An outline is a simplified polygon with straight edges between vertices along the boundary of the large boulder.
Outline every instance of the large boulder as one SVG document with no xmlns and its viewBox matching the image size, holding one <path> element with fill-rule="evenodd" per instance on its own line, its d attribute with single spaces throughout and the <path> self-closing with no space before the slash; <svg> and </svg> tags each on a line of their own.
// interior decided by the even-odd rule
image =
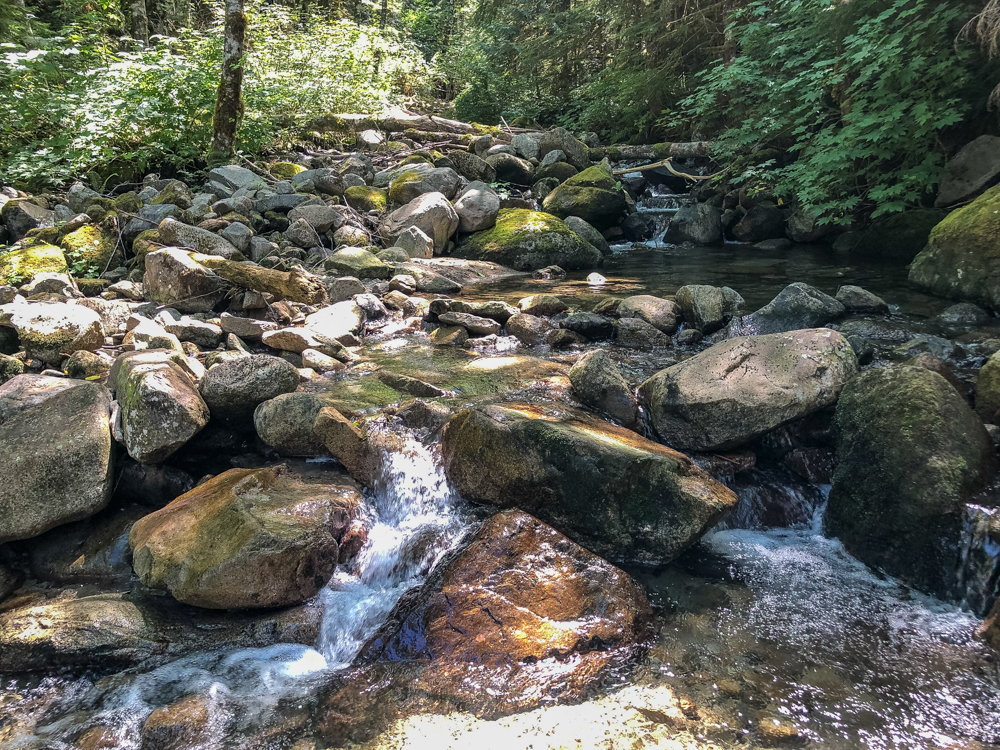
<svg viewBox="0 0 1000 750">
<path fill-rule="evenodd" d="M 560 220 L 551 214 L 522 209 L 503 209 L 499 212 L 495 226 L 490 229 L 470 235 L 461 241 L 454 255 L 473 260 L 490 261 L 519 270 L 536 270 L 551 265 L 557 265 L 567 270 L 587 269 L 599 266 L 603 261 L 601 253 Z"/>
<path fill-rule="evenodd" d="M 458 231 L 465 233 L 481 231 L 492 228 L 495 224 L 500 208 L 500 199 L 488 184 L 481 182 L 473 182 L 464 190 L 454 206 L 460 220 Z"/>
<path fill-rule="evenodd" d="M 259 404 L 283 394 L 295 391 L 299 382 L 299 374 L 294 365 L 284 359 L 264 354 L 255 354 L 225 361 L 210 368 L 202 379 L 200 389 L 202 397 L 209 407 L 213 417 L 232 427 L 251 428 L 253 412 Z"/>
<path fill-rule="evenodd" d="M 350 276 L 361 279 L 389 279 L 392 274 L 390 268 L 369 251 L 358 247 L 341 247 L 323 262 L 326 268 L 343 276 Z"/>
<path fill-rule="evenodd" d="M 947 207 L 975 197 L 985 189 L 997 183 L 1000 178 L 1000 137 L 989 135 L 982 135 L 964 146 L 957 154 L 948 161 L 941 179 L 938 195 L 935 203 L 936 207 Z"/>
<path fill-rule="evenodd" d="M 543 158 L 550 152 L 558 150 L 565 154 L 566 161 L 579 170 L 586 170 L 590 165 L 590 156 L 588 147 L 581 141 L 576 138 L 566 129 L 559 127 L 545 133 L 538 139 L 539 157 Z"/>
<path fill-rule="evenodd" d="M 0 282 L 5 284 L 30 282 L 38 275 L 44 273 L 64 273 L 67 269 L 67 262 L 62 249 L 54 245 L 43 243 L 23 247 L 0 253 Z"/>
<path fill-rule="evenodd" d="M 502 695 L 507 709 L 527 708 L 552 699 L 580 699 L 615 667 L 624 665 L 640 651 L 652 613 L 642 587 L 626 574 L 526 513 L 510 510 L 496 514 L 483 525 L 469 545 L 447 564 L 446 568 L 419 591 L 404 598 L 360 655 L 359 662 L 397 663 L 399 668 L 420 664 L 415 683 L 410 673 L 404 681 L 436 696 L 447 696 L 474 710 L 497 700 L 491 696 Z"/>
<path fill-rule="evenodd" d="M 338 560 L 338 544 L 364 502 L 358 487 L 342 477 L 325 471 L 293 472 L 282 466 L 259 469 L 232 469 L 214 478 L 133 524 L 129 537 L 135 571 L 146 586 L 168 590 L 177 601 L 208 609 L 252 609 L 292 605 L 312 597 L 329 581 Z"/>
<path fill-rule="evenodd" d="M 675 295 L 675 300 L 682 312 L 684 319 L 689 325 L 705 334 L 712 333 L 725 325 L 733 315 L 737 314 L 744 301 L 741 295 L 728 287 L 721 288 L 708 285 L 687 285 L 678 289 Z"/>
<path fill-rule="evenodd" d="M 8 230 L 15 240 L 20 240 L 29 230 L 40 227 L 52 227 L 54 220 L 54 212 L 43 208 L 27 200 L 15 199 L 4 203 L 0 212 L 0 218 L 6 225 Z"/>
<path fill-rule="evenodd" d="M 805 283 L 797 282 L 787 286 L 770 302 L 762 308 L 749 315 L 732 319 L 726 330 L 726 336 L 740 336 L 763 335 L 823 326 L 846 314 L 846 307 L 838 300 Z"/>
<path fill-rule="evenodd" d="M 648 323 L 658 330 L 668 335 L 673 334 L 679 326 L 681 310 L 675 302 L 650 295 L 636 295 L 622 300 L 617 309 L 618 316 L 623 319 L 638 318 Z"/>
<path fill-rule="evenodd" d="M 687 457 L 632 432 L 571 410 L 522 405 L 476 407 L 456 415 L 446 428 L 442 446 L 445 469 L 451 486 L 465 498 L 503 508 L 517 507 L 538 517 L 588 549 L 614 562 L 656 565 L 668 563 L 716 523 L 736 504 L 736 495 L 696 467 Z"/>
<path fill-rule="evenodd" d="M 453 163 L 460 174 L 471 181 L 481 181 L 487 184 L 496 182 L 497 178 L 495 169 L 480 157 L 470 152 L 456 150 L 449 153 L 447 158 Z"/>
<path fill-rule="evenodd" d="M 680 450 L 713 451 L 737 447 L 782 425 L 835 403 L 842 388 L 857 373 L 857 360 L 849 342 L 839 333 L 826 328 L 760 336 L 744 337 L 724 341 L 693 357 L 659 372 L 639 387 L 639 398 L 655 431 L 664 442 Z"/>
<path fill-rule="evenodd" d="M 225 298 L 228 286 L 224 280 L 209 269 L 199 263 L 192 254 L 174 246 L 146 254 L 145 264 L 146 269 L 142 285 L 151 300 L 184 313 L 209 312 Z"/>
<path fill-rule="evenodd" d="M 562 219 L 571 216 L 578 216 L 597 229 L 603 231 L 617 224 L 628 207 L 623 192 L 609 169 L 602 165 L 595 165 L 570 178 L 550 192 L 543 202 L 544 210 Z"/>
<path fill-rule="evenodd" d="M 207 230 L 185 224 L 173 218 L 166 218 L 159 224 L 158 231 L 159 237 L 162 244 L 190 248 L 202 254 L 222 257 L 226 259 L 243 260 L 243 256 L 236 247 L 221 236 Z"/>
<path fill-rule="evenodd" d="M 104 345 L 105 335 L 100 315 L 87 307 L 60 303 L 40 303 L 0 305 L 0 325 L 16 329 L 20 343 L 29 357 L 51 364 L 60 364 L 65 357 L 77 351 L 95 351 Z"/>
<path fill-rule="evenodd" d="M 835 414 L 836 465 L 825 520 L 827 534 L 838 537 L 853 556 L 938 597 L 956 595 L 956 570 L 960 561 L 964 504 L 993 477 L 996 467 L 995 451 L 986 429 L 952 385 L 941 376 L 922 367 L 900 366 L 872 370 L 859 376 L 843 389 Z"/>
<path fill-rule="evenodd" d="M 433 240 L 435 251 L 440 253 L 459 226 L 459 217 L 454 208 L 445 196 L 439 192 L 430 192 L 419 196 L 404 206 L 387 215 L 380 226 L 380 236 L 391 246 L 400 234 L 410 226 L 415 226 Z"/>
<path fill-rule="evenodd" d="M 124 354 L 116 371 L 115 394 L 121 408 L 122 431 L 126 448 L 130 456 L 141 463 L 157 463 L 164 460 L 178 450 L 209 423 L 210 413 L 191 377 L 173 359 L 170 353 L 162 351 L 139 351 Z"/>
<path fill-rule="evenodd" d="M 733 227 L 731 231 L 734 238 L 741 242 L 755 243 L 766 240 L 784 238 L 786 233 L 785 212 L 776 206 L 761 203 L 751 208 Z"/>
<path fill-rule="evenodd" d="M 534 178 L 534 168 L 531 162 L 508 153 L 496 153 L 485 158 L 486 163 L 494 169 L 497 181 L 526 187 L 532 185 Z"/>
<path fill-rule="evenodd" d="M 319 396 L 306 393 L 286 393 L 262 403 L 254 411 L 254 422 L 257 433 L 262 440 L 283 456 L 294 456 L 313 457 L 327 454 L 325 447 L 315 432 L 314 425 L 323 403 Z"/>
<path fill-rule="evenodd" d="M 684 206 L 672 217 L 666 231 L 665 240 L 670 243 L 679 244 L 686 242 L 701 245 L 706 245 L 716 243 L 722 240 L 722 222 L 720 209 L 708 203 L 692 203 Z"/>
<path fill-rule="evenodd" d="M 909 280 L 916 286 L 941 296 L 963 299 L 1000 308 L 1000 186 L 991 188 L 969 205 L 952 212 L 932 229 L 926 246 L 917 256 L 910 267 Z"/>
<path fill-rule="evenodd" d="M 0 387 L 0 449 L 4 458 L 0 468 L 0 542 L 34 537 L 58 525 L 88 517 L 103 508 L 110 499 L 113 483 L 110 419 L 111 395 L 105 387 L 94 383 L 20 374 Z"/>
<path fill-rule="evenodd" d="M 426 193 L 437 192 L 442 194 L 449 199 L 454 197 L 458 189 L 461 179 L 454 169 L 447 168 L 435 168 L 421 172 L 409 170 L 402 173 L 393 180 L 389 189 L 389 198 L 395 205 L 403 205 Z"/>
</svg>

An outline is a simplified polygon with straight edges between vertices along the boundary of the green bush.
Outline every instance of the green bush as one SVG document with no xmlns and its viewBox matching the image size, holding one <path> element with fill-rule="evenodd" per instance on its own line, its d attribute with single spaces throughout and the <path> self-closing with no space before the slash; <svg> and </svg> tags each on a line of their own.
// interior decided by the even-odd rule
<svg viewBox="0 0 1000 750">
<path fill-rule="evenodd" d="M 60 37 L 34 41 L 32 50 L 9 44 L 0 46 L 0 89 L 11 94 L 0 98 L 0 179 L 35 189 L 57 186 L 86 173 L 99 185 L 128 180 L 152 168 L 190 166 L 199 163 L 210 144 L 212 115 L 221 64 L 222 28 L 202 32 L 185 29 L 177 38 L 154 38 L 147 50 L 119 52 L 106 35 L 69 26 Z M 244 93 L 246 112 L 238 136 L 238 148 L 251 154 L 291 142 L 307 119 L 329 111 L 377 112 L 402 99 L 404 93 L 421 85 L 430 71 L 417 50 L 394 34 L 344 21 L 315 23 L 303 28 L 287 10 L 270 6 L 264 10 L 255 2 L 250 5 Z"/>
</svg>

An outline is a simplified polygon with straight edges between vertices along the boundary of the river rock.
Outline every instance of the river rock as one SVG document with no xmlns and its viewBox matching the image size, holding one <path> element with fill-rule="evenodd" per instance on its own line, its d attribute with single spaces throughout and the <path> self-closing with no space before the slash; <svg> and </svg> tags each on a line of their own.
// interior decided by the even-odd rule
<svg viewBox="0 0 1000 750">
<path fill-rule="evenodd" d="M 0 325 L 15 328 L 18 338 L 28 357 L 50 364 L 60 364 L 66 356 L 80 350 L 95 351 L 104 345 L 105 334 L 100 316 L 88 307 L 59 303 L 40 303 L 0 305 Z"/>
<path fill-rule="evenodd" d="M 472 260 L 489 261 L 522 271 L 535 270 L 552 265 L 558 265 L 566 270 L 587 269 L 599 266 L 603 262 L 601 253 L 572 230 L 564 222 L 550 214 L 523 209 L 500 209 L 495 227 L 488 230 L 472 234 L 462 240 L 455 252 L 456 256 Z"/>
<path fill-rule="evenodd" d="M 569 216 L 564 219 L 564 223 L 584 240 L 592 245 L 596 248 L 604 255 L 611 255 L 611 249 L 608 242 L 598 230 L 583 219 L 577 216 Z"/>
<path fill-rule="evenodd" d="M 786 287 L 770 302 L 762 308 L 751 314 L 731 321 L 726 330 L 728 336 L 744 336 L 761 335 L 819 327 L 831 322 L 844 315 L 846 310 L 842 303 L 817 289 L 801 282 L 797 282 Z"/>
<path fill-rule="evenodd" d="M 448 153 L 448 159 L 453 162 L 458 172 L 471 181 L 479 181 L 489 184 L 497 181 L 495 169 L 476 154 L 456 150 Z"/>
<path fill-rule="evenodd" d="M 1000 420 L 1000 352 L 995 352 L 987 361 L 977 374 L 975 393 L 975 409 L 984 422 L 995 424 Z"/>
<path fill-rule="evenodd" d="M 623 318 L 615 322 L 615 338 L 618 345 L 627 348 L 643 350 L 650 350 L 658 348 L 666 348 L 672 345 L 671 338 L 645 321 L 639 318 Z"/>
<path fill-rule="evenodd" d="M 200 613 L 194 623 L 190 610 L 163 596 L 110 593 L 82 596 L 78 590 L 68 589 L 53 599 L 30 602 L 0 614 L 0 669 L 5 672 L 46 671 L 61 667 L 91 669 L 97 662 L 105 668 L 123 668 L 140 665 L 150 668 L 191 653 L 213 649 L 261 648 L 278 643 L 313 645 L 317 639 L 322 615 L 319 606 L 309 605 L 261 613 Z M 48 627 L 39 630 L 39 622 L 47 623 Z"/>
<path fill-rule="evenodd" d="M 733 315 L 737 314 L 744 301 L 740 295 L 728 287 L 721 288 L 708 285 L 686 285 L 677 290 L 675 297 L 676 304 L 680 307 L 685 320 L 689 325 L 705 334 L 711 333 L 723 327 Z"/>
<path fill-rule="evenodd" d="M 512 404 L 504 406 L 481 406 L 457 414 L 446 428 L 441 449 L 450 486 L 467 499 L 504 508 L 516 507 L 537 516 L 588 549 L 614 562 L 656 565 L 668 563 L 722 518 L 736 504 L 736 495 L 696 467 L 686 456 L 643 438 L 633 432 L 571 410 Z"/>
<path fill-rule="evenodd" d="M 117 399 L 121 407 L 122 429 L 125 444 L 130 456 L 141 463 L 158 463 L 173 454 L 209 423 L 210 413 L 190 376 L 165 352 L 144 351 L 129 353 L 116 372 L 117 378 L 114 384 Z"/>
<path fill-rule="evenodd" d="M 458 228 L 460 219 L 454 208 L 445 196 L 438 192 L 431 192 L 420 196 L 385 217 L 380 227 L 380 235 L 389 245 L 394 244 L 397 237 L 410 226 L 415 226 L 433 240 L 435 252 L 439 253 L 444 250 L 448 241 Z"/>
<path fill-rule="evenodd" d="M 418 258 L 429 259 L 433 257 L 434 243 L 431 238 L 416 226 L 411 226 L 404 230 L 395 238 L 394 247 L 403 251 L 407 258 Z"/>
<path fill-rule="evenodd" d="M 859 286 L 845 285 L 838 288 L 835 299 L 843 305 L 848 313 L 857 314 L 889 314 L 888 304 L 881 298 Z"/>
<path fill-rule="evenodd" d="M 242 260 L 243 256 L 231 243 L 215 233 L 196 227 L 190 226 L 172 218 L 166 218 L 159 224 L 158 231 L 161 244 L 190 248 L 200 253 L 217 256 L 233 260 Z"/>
<path fill-rule="evenodd" d="M 719 242 L 722 238 L 722 220 L 720 210 L 715 206 L 708 203 L 692 203 L 683 206 L 670 220 L 665 237 L 666 241 L 675 244 L 687 242 L 700 245 L 706 245 Z"/>
<path fill-rule="evenodd" d="M 552 334 L 556 329 L 549 321 L 541 317 L 524 313 L 519 313 L 510 317 L 506 324 L 508 334 L 514 336 L 527 346 L 536 346 L 549 343 Z"/>
<path fill-rule="evenodd" d="M 135 570 L 146 586 L 168 590 L 177 601 L 209 609 L 254 609 L 294 604 L 312 597 L 329 581 L 338 557 L 338 544 L 364 501 L 356 485 L 326 471 L 292 472 L 281 466 L 261 469 L 233 469 L 215 477 L 134 524 L 129 534 Z"/>
<path fill-rule="evenodd" d="M 380 260 L 372 253 L 364 249 L 356 247 L 342 247 L 324 261 L 324 265 L 328 270 L 336 272 L 345 276 L 350 276 L 360 279 L 389 279 L 392 274 L 391 268 Z"/>
<path fill-rule="evenodd" d="M 731 339 L 718 344 L 681 363 L 662 370 L 639 387 L 639 402 L 646 410 L 653 428 L 664 442 L 681 450 L 712 451 L 737 447 L 784 424 L 835 403 L 842 387 L 857 373 L 856 357 L 849 343 L 840 333 L 827 329 L 814 329 L 779 334 Z"/>
<path fill-rule="evenodd" d="M 639 318 L 668 335 L 672 334 L 678 329 L 681 310 L 675 302 L 649 295 L 637 295 L 623 299 L 617 309 L 619 318 Z"/>
<path fill-rule="evenodd" d="M 992 135 L 982 135 L 964 146 L 947 162 L 940 184 L 935 206 L 941 208 L 963 202 L 975 197 L 985 189 L 995 184 L 1000 178 L 1000 138 Z"/>
<path fill-rule="evenodd" d="M 289 221 L 293 223 L 300 219 L 305 221 L 317 232 L 321 234 L 331 231 L 335 231 L 347 222 L 346 209 L 340 206 L 318 205 L 301 205 L 291 210 L 288 215 Z"/>
<path fill-rule="evenodd" d="M 145 261 L 146 270 L 143 280 L 144 287 L 151 300 L 161 305 L 166 305 L 184 313 L 209 312 L 225 298 L 228 285 L 212 271 L 203 266 L 189 253 L 179 248 L 167 248 L 147 254 Z"/>
<path fill-rule="evenodd" d="M 421 664 L 413 683 L 409 674 L 404 681 L 432 695 L 450 697 L 473 711 L 502 695 L 509 708 L 529 708 L 543 700 L 581 698 L 614 667 L 623 665 L 640 651 L 652 613 L 643 589 L 626 573 L 587 551 L 541 521 L 521 511 L 507 510 L 489 518 L 470 543 L 429 584 L 400 602 L 385 625 L 364 648 L 359 663 L 395 663 L 404 670 L 410 664 Z"/>
<path fill-rule="evenodd" d="M 306 328 L 322 341 L 340 341 L 351 338 L 360 333 L 365 321 L 364 313 L 359 305 L 352 299 L 333 304 L 307 316 L 305 322 Z"/>
<path fill-rule="evenodd" d="M 283 359 L 268 355 L 256 354 L 228 360 L 208 369 L 200 384 L 201 395 L 211 411 L 212 417 L 231 427 L 246 428 L 251 426 L 253 413 L 258 405 L 281 394 L 294 392 L 299 384 L 299 373 L 295 366 Z"/>
<path fill-rule="evenodd" d="M 556 150 L 560 150 L 564 152 L 566 160 L 578 170 L 586 170 L 590 165 L 590 159 L 589 150 L 583 142 L 576 138 L 565 128 L 558 127 L 544 133 L 538 140 L 539 156 L 543 158 L 549 153 Z"/>
<path fill-rule="evenodd" d="M 964 504 L 994 476 L 997 461 L 992 442 L 983 425 L 962 398 L 942 376 L 921 367 L 898 366 L 868 371 L 849 383 L 843 390 L 835 413 L 836 467 L 824 522 L 827 533 L 840 539 L 848 551 L 860 560 L 936 596 L 955 596 L 956 569 L 960 561 Z"/>
<path fill-rule="evenodd" d="M 534 168 L 530 162 L 509 153 L 496 153 L 486 156 L 485 161 L 495 172 L 497 181 L 527 187 L 533 184 Z"/>
<path fill-rule="evenodd" d="M 438 321 L 443 325 L 464 327 L 472 336 L 485 336 L 499 333 L 501 329 L 500 324 L 494 320 L 467 313 L 455 312 L 448 312 L 438 316 Z"/>
<path fill-rule="evenodd" d="M 777 239 L 784 239 L 786 234 L 785 213 L 781 208 L 765 203 L 759 203 L 751 208 L 733 227 L 731 231 L 734 239 L 741 242 L 756 243 L 766 240 Z"/>
<path fill-rule="evenodd" d="M 40 227 L 52 226 L 54 221 L 54 212 L 43 208 L 27 200 L 21 199 L 14 199 L 4 203 L 0 212 L 0 217 L 6 225 L 14 240 L 21 240 L 29 230 Z"/>
<path fill-rule="evenodd" d="M 583 355 L 570 370 L 569 377 L 575 393 L 582 402 L 613 418 L 620 424 L 632 430 L 637 430 L 640 424 L 639 414 L 636 400 L 633 392 L 606 351 L 598 349 Z"/>
<path fill-rule="evenodd" d="M 571 216 L 578 216 L 601 232 L 617 224 L 625 212 L 627 207 L 625 196 L 608 167 L 601 165 L 587 168 L 564 182 L 547 195 L 543 203 L 544 210 L 562 219 Z"/>
<path fill-rule="evenodd" d="M 296 456 L 311 457 L 325 455 L 326 450 L 322 442 L 315 434 L 314 424 L 323 404 L 318 396 L 306 393 L 286 393 L 264 402 L 257 407 L 254 413 L 254 422 L 257 433 L 263 441 L 283 456 Z"/>
<path fill-rule="evenodd" d="M 966 300 L 1000 309 L 1000 264 L 1000 244 L 996 241 L 1000 228 L 1000 185 L 991 188 L 970 204 L 952 212 L 932 229 L 926 246 L 916 257 L 910 267 L 909 281 L 920 288 L 941 296 Z"/>
<path fill-rule="evenodd" d="M 560 321 L 560 327 L 565 330 L 571 331 L 579 334 L 587 339 L 609 339 L 614 335 L 615 329 L 613 321 L 603 316 L 593 312 L 572 312 Z"/>
<path fill-rule="evenodd" d="M 458 231 L 464 233 L 468 233 L 486 230 L 494 227 L 500 208 L 500 199 L 492 189 L 484 182 L 473 182 L 463 191 L 461 196 L 455 203 L 455 208 L 460 220 Z"/>
<path fill-rule="evenodd" d="M 419 173 L 410 169 L 403 172 L 392 181 L 389 190 L 389 198 L 395 205 L 403 205 L 426 193 L 439 192 L 449 199 L 454 197 L 458 189 L 461 179 L 455 170 L 448 168 L 433 168 Z"/>
<path fill-rule="evenodd" d="M 104 386 L 94 383 L 41 376 L 19 375 L 0 387 L 0 449 L 4 458 L 0 470 L 0 542 L 34 537 L 58 525 L 87 517 L 102 509 L 110 499 L 113 479 L 110 420 L 111 396 Z"/>
</svg>

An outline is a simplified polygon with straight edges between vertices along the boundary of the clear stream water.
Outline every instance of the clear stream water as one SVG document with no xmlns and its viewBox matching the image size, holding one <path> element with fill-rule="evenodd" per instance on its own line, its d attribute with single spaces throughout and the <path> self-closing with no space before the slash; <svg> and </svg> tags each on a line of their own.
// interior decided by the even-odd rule
<svg viewBox="0 0 1000 750">
<path fill-rule="evenodd" d="M 610 719 L 606 736 L 557 740 L 557 732 L 526 731 L 504 747 L 762 747 L 760 724 L 797 727 L 796 745 L 820 748 L 1000 748 L 1000 659 L 973 635 L 979 620 L 958 605 L 928 598 L 869 570 L 820 533 L 827 486 L 808 484 L 785 471 L 763 468 L 742 474 L 736 484 L 742 502 L 736 512 L 681 560 L 661 571 L 633 571 L 658 607 L 658 626 L 646 659 L 593 702 L 579 707 L 577 717 L 605 715 L 606 701 L 625 700 L 616 710 L 634 713 L 632 703 L 668 692 L 695 704 L 697 717 L 681 743 L 670 746 L 655 719 L 637 735 Z M 0 677 L 0 749 L 75 747 L 66 741 L 85 722 L 114 728 L 114 748 L 140 748 L 139 731 L 150 710 L 192 694 L 208 695 L 215 735 L 204 747 L 286 747 L 280 727 L 308 705 L 322 683 L 347 667 L 405 591 L 423 581 L 431 569 L 473 526 L 472 515 L 446 484 L 434 439 L 406 432 L 405 450 L 390 455 L 381 485 L 367 496 L 369 539 L 353 565 L 339 569 L 319 597 L 325 614 L 320 639 L 312 646 L 287 645 L 196 654 L 145 673 L 112 676 L 55 674 L 30 677 Z M 842 283 L 856 283 L 879 293 L 895 306 L 894 319 L 919 327 L 948 304 L 907 289 L 904 268 L 843 258 L 822 247 L 765 253 L 745 246 L 726 245 L 712 248 L 618 248 L 602 270 L 609 283 L 594 289 L 581 273 L 546 283 L 523 278 L 481 291 L 483 298 L 517 299 L 538 290 L 584 299 L 591 294 L 671 294 L 683 283 L 725 284 L 738 290 L 754 310 L 792 281 L 805 281 L 831 293 Z M 501 736 L 502 722 L 452 731 L 437 747 L 483 747 L 481 737 Z M 622 355 L 633 377 L 656 367 L 641 355 Z M 969 538 L 989 547 L 981 521 L 970 518 Z M 775 505 L 791 525 L 778 528 L 763 527 Z M 388 746 L 423 746 L 412 740 Z M 535 354 L 560 359 L 565 353 Z"/>
</svg>

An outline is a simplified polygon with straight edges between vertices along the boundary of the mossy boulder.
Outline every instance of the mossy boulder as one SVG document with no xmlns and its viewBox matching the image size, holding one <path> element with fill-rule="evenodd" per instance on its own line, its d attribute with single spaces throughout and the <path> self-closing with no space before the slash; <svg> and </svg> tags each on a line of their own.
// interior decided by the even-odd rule
<svg viewBox="0 0 1000 750">
<path fill-rule="evenodd" d="M 551 265 L 557 265 L 567 270 L 595 268 L 603 263 L 601 252 L 585 241 L 559 218 L 548 213 L 532 211 L 527 209 L 504 209 L 499 212 L 495 226 L 488 230 L 471 234 L 462 241 L 455 252 L 455 256 L 472 260 L 490 261 L 522 271 L 539 269 Z"/>
<path fill-rule="evenodd" d="M 37 274 L 46 272 L 61 273 L 67 271 L 67 263 L 63 252 L 60 248 L 50 244 L 37 244 L 31 246 L 13 250 L 0 254 L 0 282 L 7 284 L 19 284 L 32 280 Z"/>
<path fill-rule="evenodd" d="M 543 206 L 546 211 L 559 217 L 578 216 L 599 230 L 603 231 L 617 224 L 626 210 L 627 204 L 623 193 L 609 169 L 603 165 L 595 165 L 568 179 L 545 197 Z"/>
<path fill-rule="evenodd" d="M 117 211 L 132 214 L 137 214 L 142 207 L 142 201 L 134 191 L 130 191 L 117 196 L 114 200 L 115 206 Z"/>
<path fill-rule="evenodd" d="M 178 180 L 173 180 L 158 194 L 149 202 L 154 205 L 175 205 L 182 209 L 189 209 L 193 204 L 193 196 L 189 188 L 182 182 Z M 115 206 L 114 201 L 109 201 L 111 205 L 107 210 L 114 210 Z"/>
<path fill-rule="evenodd" d="M 367 250 L 355 247 L 342 247 L 324 261 L 324 265 L 327 270 L 334 271 L 343 276 L 353 276 L 360 279 L 389 279 L 392 275 L 392 269 Z"/>
<path fill-rule="evenodd" d="M 42 227 L 31 229 L 25 234 L 23 244 L 27 245 L 36 244 L 57 244 L 61 233 L 59 229 L 54 227 Z"/>
<path fill-rule="evenodd" d="M 374 210 L 384 214 L 387 208 L 389 196 L 388 190 L 367 186 L 353 186 L 347 188 L 344 193 L 345 200 L 350 207 L 360 212 L 365 213 Z"/>
<path fill-rule="evenodd" d="M 1000 309 L 1000 186 L 995 186 L 969 205 L 952 212 L 932 229 L 926 246 L 917 256 L 910 267 L 909 281 L 918 287 L 942 296 L 969 300 Z"/>
<path fill-rule="evenodd" d="M 503 508 L 517 507 L 545 521 L 579 544 L 613 562 L 652 565 L 669 563 L 717 522 L 737 503 L 733 492 L 696 467 L 688 457 L 626 430 L 571 410 L 515 404 L 479 407 L 459 413 L 447 426 L 441 447 L 449 484 L 465 498 Z"/>
<path fill-rule="evenodd" d="M 938 374 L 921 367 L 899 366 L 869 371 L 849 382 L 841 393 L 834 420 L 836 463 L 825 521 L 827 534 L 838 537 L 853 556 L 922 590 L 944 597 L 955 594 L 955 571 L 959 563 L 964 504 L 992 478 L 996 469 L 996 454 L 985 427 L 950 383 Z"/>
<path fill-rule="evenodd" d="M 556 179 L 561 183 L 579 174 L 578 170 L 572 165 L 566 162 L 557 162 L 538 168 L 534 176 L 534 181 L 536 184 L 542 180 L 552 178 Z"/>
<path fill-rule="evenodd" d="M 272 163 L 267 169 L 273 176 L 279 180 L 286 180 L 290 181 L 296 175 L 307 170 L 301 165 L 285 161 Z"/>
<path fill-rule="evenodd" d="M 96 225 L 90 224 L 79 228 L 62 237 L 60 244 L 73 265 L 76 275 L 85 276 L 96 276 L 108 269 L 117 267 L 122 261 L 116 237 L 109 232 Z"/>
</svg>

